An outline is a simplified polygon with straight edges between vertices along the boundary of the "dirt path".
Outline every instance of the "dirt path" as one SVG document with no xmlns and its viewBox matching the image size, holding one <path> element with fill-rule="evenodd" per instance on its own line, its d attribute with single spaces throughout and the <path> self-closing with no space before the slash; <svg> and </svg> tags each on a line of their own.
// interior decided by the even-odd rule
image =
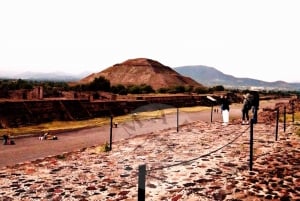
<svg viewBox="0 0 300 201">
<path fill-rule="evenodd" d="M 107 124 L 106 126 L 62 133 L 58 135 L 58 140 L 45 140 L 41 141 L 36 137 L 30 137 L 15 139 L 17 145 L 9 146 L 11 145 L 0 146 L 0 168 L 24 162 L 38 159 L 53 155 L 58 155 L 67 152 L 79 150 L 83 148 L 102 145 L 106 142 L 109 142 L 110 136 L 110 128 Z M 137 135 L 145 134 L 164 129 L 171 128 L 177 129 L 177 114 L 169 114 L 162 118 L 149 120 L 137 121 L 134 120 L 129 122 L 119 124 L 117 128 L 112 128 L 113 142 L 123 139 L 133 137 Z M 211 111 L 202 111 L 200 112 L 195 112 L 191 113 L 179 112 L 179 117 L 178 124 L 181 125 L 193 122 L 194 121 L 204 121 L 208 122 L 213 121 L 221 121 L 221 113 L 211 113 Z M 231 117 L 239 118 L 241 114 L 240 105 L 232 105 L 230 112 Z M 276 101 L 271 101 L 264 103 L 262 103 L 261 108 L 268 106 L 269 107 L 273 107 L 278 100 Z"/>
</svg>

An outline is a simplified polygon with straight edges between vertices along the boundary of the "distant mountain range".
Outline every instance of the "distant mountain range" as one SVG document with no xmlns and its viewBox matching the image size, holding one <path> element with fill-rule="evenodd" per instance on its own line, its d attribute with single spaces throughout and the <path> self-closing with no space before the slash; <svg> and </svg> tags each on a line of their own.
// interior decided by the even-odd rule
<svg viewBox="0 0 300 201">
<path fill-rule="evenodd" d="M 235 77 L 231 75 L 225 74 L 215 68 L 201 65 L 196 65 L 194 66 L 188 66 L 176 67 L 173 69 L 182 75 L 190 77 L 196 81 L 206 86 L 214 86 L 221 85 L 226 88 L 230 88 L 247 89 L 251 87 L 261 88 L 267 90 L 283 90 L 300 91 L 300 83 L 290 83 L 282 81 L 270 82 L 249 78 L 241 78 Z"/>
<path fill-rule="evenodd" d="M 92 73 L 90 72 L 83 72 L 79 74 L 70 74 L 63 72 L 52 72 L 48 73 L 38 72 L 32 72 L 28 71 L 20 73 L 16 73 L 3 71 L 0 71 L 0 79 L 21 79 L 28 80 L 47 81 L 59 81 L 66 82 L 77 81 L 90 74 Z"/>
<path fill-rule="evenodd" d="M 215 68 L 201 65 L 196 65 L 192 66 L 186 66 L 176 67 L 172 69 L 181 75 L 191 78 L 202 85 L 210 87 L 220 85 L 224 86 L 226 88 L 247 89 L 251 87 L 255 87 L 267 90 L 281 90 L 300 91 L 300 83 L 291 83 L 282 81 L 270 82 L 249 78 L 241 78 L 235 77 L 231 75 L 225 74 Z M 0 79 L 19 79 L 38 80 L 59 81 L 70 82 L 74 82 L 79 81 L 96 72 L 83 72 L 79 74 L 71 74 L 63 72 L 55 72 L 49 73 L 33 72 L 13 73 L 0 70 Z"/>
</svg>

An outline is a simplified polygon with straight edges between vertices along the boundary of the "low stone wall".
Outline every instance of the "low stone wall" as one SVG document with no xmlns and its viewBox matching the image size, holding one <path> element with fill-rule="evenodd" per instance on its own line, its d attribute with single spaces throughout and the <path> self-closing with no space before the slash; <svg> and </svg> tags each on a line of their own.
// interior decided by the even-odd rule
<svg viewBox="0 0 300 201">
<path fill-rule="evenodd" d="M 139 100 L 121 100 L 99 101 L 82 100 L 78 99 L 67 100 L 63 99 L 39 100 L 23 100 L 13 101 L 9 100 L 0 102 L 0 128 L 12 128 L 27 125 L 34 125 L 51 121 L 56 120 L 68 121 L 69 120 L 81 120 L 99 117 L 106 117 L 111 115 L 115 116 L 127 114 L 139 107 L 149 104 L 163 104 L 175 107 L 185 107 L 201 105 L 202 106 L 210 106 L 211 102 L 204 96 L 183 95 L 183 96 L 153 97 L 149 97 Z"/>
</svg>

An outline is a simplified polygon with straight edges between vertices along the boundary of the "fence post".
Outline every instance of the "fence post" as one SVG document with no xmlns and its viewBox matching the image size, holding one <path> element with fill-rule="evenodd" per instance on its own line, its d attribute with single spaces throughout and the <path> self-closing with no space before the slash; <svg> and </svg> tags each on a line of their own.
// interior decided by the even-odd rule
<svg viewBox="0 0 300 201">
<path fill-rule="evenodd" d="M 292 101 L 291 105 L 292 103 L 292 123 L 294 123 L 294 101 Z"/>
<path fill-rule="evenodd" d="M 211 124 L 213 120 L 213 102 L 211 105 Z"/>
<path fill-rule="evenodd" d="M 286 130 L 286 106 L 284 106 L 284 133 Z"/>
<path fill-rule="evenodd" d="M 278 135 L 278 131 L 279 117 L 279 108 L 277 108 L 276 122 L 276 128 L 275 137 L 275 141 L 277 141 Z"/>
<path fill-rule="evenodd" d="M 177 106 L 177 132 L 179 132 L 179 108 Z"/>
<path fill-rule="evenodd" d="M 146 174 L 146 165 L 144 164 L 145 165 L 141 165 L 139 166 L 139 170 L 138 187 L 138 201 L 145 201 L 145 192 L 146 188 L 145 190 Z"/>
<path fill-rule="evenodd" d="M 213 116 L 213 108 L 214 104 L 217 100 L 210 96 L 207 96 L 207 99 L 209 99 L 211 103 L 211 122 L 212 124 Z"/>
<path fill-rule="evenodd" d="M 252 171 L 253 161 L 253 123 L 254 125 L 253 120 L 252 118 L 250 121 L 250 158 L 249 163 L 250 171 Z"/>
<path fill-rule="evenodd" d="M 113 121 L 113 117 L 111 114 L 110 123 L 110 147 L 109 148 L 111 152 L 112 149 L 112 135 Z"/>
</svg>

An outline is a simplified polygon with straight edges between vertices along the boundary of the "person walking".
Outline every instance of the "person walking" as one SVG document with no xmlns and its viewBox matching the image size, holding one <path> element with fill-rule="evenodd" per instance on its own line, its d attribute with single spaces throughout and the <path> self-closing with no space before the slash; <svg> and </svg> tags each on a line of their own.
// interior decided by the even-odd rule
<svg viewBox="0 0 300 201">
<path fill-rule="evenodd" d="M 225 95 L 221 97 L 221 108 L 223 123 L 222 125 L 228 125 L 229 121 L 229 117 L 230 103 L 228 98 L 227 95 Z"/>
<path fill-rule="evenodd" d="M 243 95 L 244 99 L 243 98 L 242 113 L 242 122 L 243 126 L 245 124 L 249 124 L 249 111 L 251 108 L 251 97 L 249 96 L 252 96 L 248 93 L 245 95 Z"/>
</svg>

